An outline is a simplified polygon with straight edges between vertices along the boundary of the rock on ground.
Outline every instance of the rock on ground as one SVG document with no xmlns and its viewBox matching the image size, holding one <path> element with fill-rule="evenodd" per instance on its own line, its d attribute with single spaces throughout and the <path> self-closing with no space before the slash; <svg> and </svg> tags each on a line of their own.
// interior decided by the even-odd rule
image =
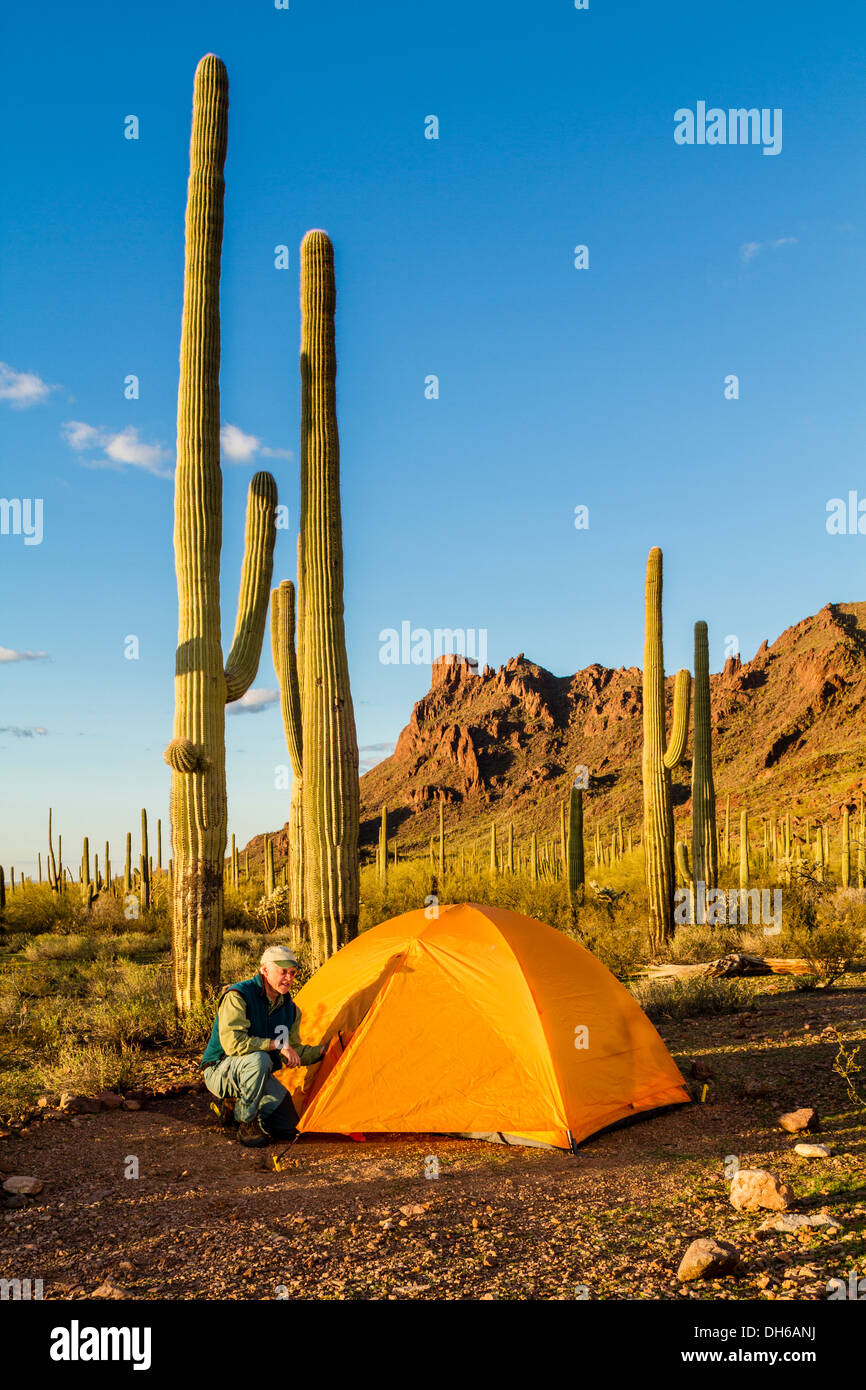
<svg viewBox="0 0 866 1390">
<path fill-rule="evenodd" d="M 834 1219 L 823 1213 L 818 1213 L 810 1216 L 796 1213 L 787 1213 L 778 1217 L 766 1219 L 757 1229 L 756 1235 L 761 1236 L 771 1233 L 793 1234 L 800 1230 L 811 1228 L 830 1228 L 839 1229 L 840 1224 L 838 1219 Z"/>
<path fill-rule="evenodd" d="M 735 1176 L 731 1185 L 730 1200 L 733 1206 L 739 1210 L 767 1209 L 772 1210 L 786 1210 L 794 1199 L 794 1193 L 791 1187 L 778 1177 L 766 1170 L 754 1169 L 742 1169 Z"/>
<path fill-rule="evenodd" d="M 677 1272 L 677 1277 L 682 1283 L 698 1279 L 708 1279 L 734 1273 L 740 1264 L 740 1251 L 730 1243 L 709 1238 L 701 1238 L 692 1242 L 686 1251 Z"/>
<path fill-rule="evenodd" d="M 813 1108 L 804 1107 L 794 1111 L 785 1113 L 779 1117 L 780 1128 L 790 1133 L 797 1133 L 807 1130 L 817 1130 L 820 1126 L 819 1118 L 817 1113 Z"/>
<path fill-rule="evenodd" d="M 29 1195 L 39 1193 L 43 1187 L 42 1181 L 33 1177 L 21 1175 L 12 1175 L 3 1182 L 4 1190 L 14 1195 Z"/>
<path fill-rule="evenodd" d="M 113 1277 L 109 1275 L 99 1287 L 94 1291 L 90 1297 L 100 1299 L 125 1299 L 131 1296 L 129 1291 L 116 1282 Z"/>
</svg>

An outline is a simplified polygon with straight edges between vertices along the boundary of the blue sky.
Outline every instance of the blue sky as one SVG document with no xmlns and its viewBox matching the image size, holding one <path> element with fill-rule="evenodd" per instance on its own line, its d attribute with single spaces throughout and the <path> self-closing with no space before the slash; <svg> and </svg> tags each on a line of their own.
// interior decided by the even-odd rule
<svg viewBox="0 0 866 1390">
<path fill-rule="evenodd" d="M 828 601 L 866 599 L 865 537 L 827 535 L 826 501 L 858 488 L 865 498 L 863 388 L 865 11 L 858 4 L 750 3 L 690 7 L 592 0 L 586 12 L 570 4 L 330 2 L 95 5 L 7 9 L 0 60 L 5 196 L 0 217 L 0 418 L 3 497 L 43 499 L 42 544 L 2 534 L 0 862 L 32 870 L 51 804 L 73 861 L 84 833 L 119 850 L 142 805 L 167 828 L 176 612 L 172 533 L 174 443 L 191 87 L 198 57 L 216 51 L 229 68 L 231 102 L 222 285 L 222 419 L 230 431 L 224 461 L 223 633 L 226 650 L 233 628 L 248 477 L 261 466 L 274 471 L 292 526 L 278 538 L 274 581 L 294 575 L 298 485 L 298 243 L 308 227 L 324 227 L 335 242 L 348 642 L 359 736 L 367 765 L 391 745 L 429 683 L 430 667 L 381 665 L 379 631 L 393 627 L 485 629 L 492 666 L 521 651 L 562 675 L 589 663 L 641 664 L 645 554 L 653 543 L 664 547 L 666 666 L 691 665 L 692 623 L 709 621 L 713 670 L 723 665 L 725 637 L 736 633 L 743 657 Z M 240 842 L 287 819 L 288 793 L 275 788 L 274 767 L 287 762 L 278 707 L 260 694 L 257 706 L 226 720 L 230 825 Z M 673 113 L 696 105 L 782 109 L 783 146 L 775 157 L 756 146 L 677 146 Z M 277 689 L 267 642 L 255 690 Z M 276 245 L 290 246 L 289 270 L 274 269 Z M 127 374 L 140 377 L 140 399 L 123 398 Z M 589 270 L 574 269 L 575 245 L 589 246 Z M 589 530 L 574 529 L 576 505 L 589 506 Z M 140 139 L 123 138 L 127 115 L 139 117 Z M 439 116 L 439 140 L 423 138 L 428 115 Z M 124 659 L 127 635 L 139 637 L 139 660 Z M 729 373 L 739 376 L 739 400 L 723 395 Z M 439 376 L 439 399 L 424 399 L 428 375 Z"/>
</svg>

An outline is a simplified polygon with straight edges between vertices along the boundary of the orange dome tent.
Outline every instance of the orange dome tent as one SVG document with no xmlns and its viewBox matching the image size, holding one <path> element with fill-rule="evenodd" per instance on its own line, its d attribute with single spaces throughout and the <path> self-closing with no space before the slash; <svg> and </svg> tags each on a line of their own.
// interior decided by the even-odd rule
<svg viewBox="0 0 866 1390">
<path fill-rule="evenodd" d="M 569 1148 L 604 1127 L 637 1113 L 688 1101 L 683 1079 L 657 1032 L 630 993 L 583 947 L 546 924 L 505 909 L 466 904 L 440 907 L 432 920 L 423 908 L 388 920 L 362 934 L 329 959 L 298 994 L 302 1042 L 328 1044 L 323 1063 L 305 1073 L 283 1068 L 276 1076 L 291 1090 L 302 1133 L 436 1132 Z"/>
</svg>

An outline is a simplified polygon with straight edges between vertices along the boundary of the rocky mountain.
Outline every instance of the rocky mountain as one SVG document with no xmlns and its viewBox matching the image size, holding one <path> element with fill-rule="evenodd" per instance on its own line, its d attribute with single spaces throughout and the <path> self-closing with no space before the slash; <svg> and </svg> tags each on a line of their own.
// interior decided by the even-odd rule
<svg viewBox="0 0 866 1390">
<path fill-rule="evenodd" d="M 392 755 L 361 777 L 362 847 L 373 848 L 382 806 L 387 805 L 392 833 L 407 852 L 423 849 L 438 826 L 438 805 L 444 800 L 452 846 L 514 821 L 515 835 L 554 834 L 578 764 L 589 768 L 590 780 L 584 803 L 587 834 L 599 823 L 608 834 L 620 813 L 637 836 L 641 821 L 642 690 L 640 669 L 590 666 L 571 676 L 556 676 L 520 654 L 496 670 L 482 671 L 461 657 L 440 657 L 433 665 L 431 690 L 416 704 Z M 732 811 L 835 819 L 846 802 L 853 810 L 866 783 L 864 704 L 866 700 L 866 603 L 831 604 L 785 631 L 770 647 L 765 641 L 750 662 L 730 657 L 722 673 L 710 676 L 715 777 L 720 823 L 728 793 Z M 679 835 L 690 822 L 691 735 L 686 760 L 674 773 L 674 803 Z M 674 673 L 667 682 L 669 718 Z"/>
</svg>

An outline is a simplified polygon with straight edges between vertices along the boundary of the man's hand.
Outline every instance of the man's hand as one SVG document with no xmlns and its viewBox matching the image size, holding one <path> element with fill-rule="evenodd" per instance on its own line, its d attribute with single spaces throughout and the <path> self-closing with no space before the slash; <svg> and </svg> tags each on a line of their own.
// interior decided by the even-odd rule
<svg viewBox="0 0 866 1390">
<path fill-rule="evenodd" d="M 292 1067 L 297 1067 L 301 1066 L 301 1060 L 299 1055 L 290 1045 L 280 1049 L 280 1054 L 284 1059 L 287 1066 Z"/>
</svg>

